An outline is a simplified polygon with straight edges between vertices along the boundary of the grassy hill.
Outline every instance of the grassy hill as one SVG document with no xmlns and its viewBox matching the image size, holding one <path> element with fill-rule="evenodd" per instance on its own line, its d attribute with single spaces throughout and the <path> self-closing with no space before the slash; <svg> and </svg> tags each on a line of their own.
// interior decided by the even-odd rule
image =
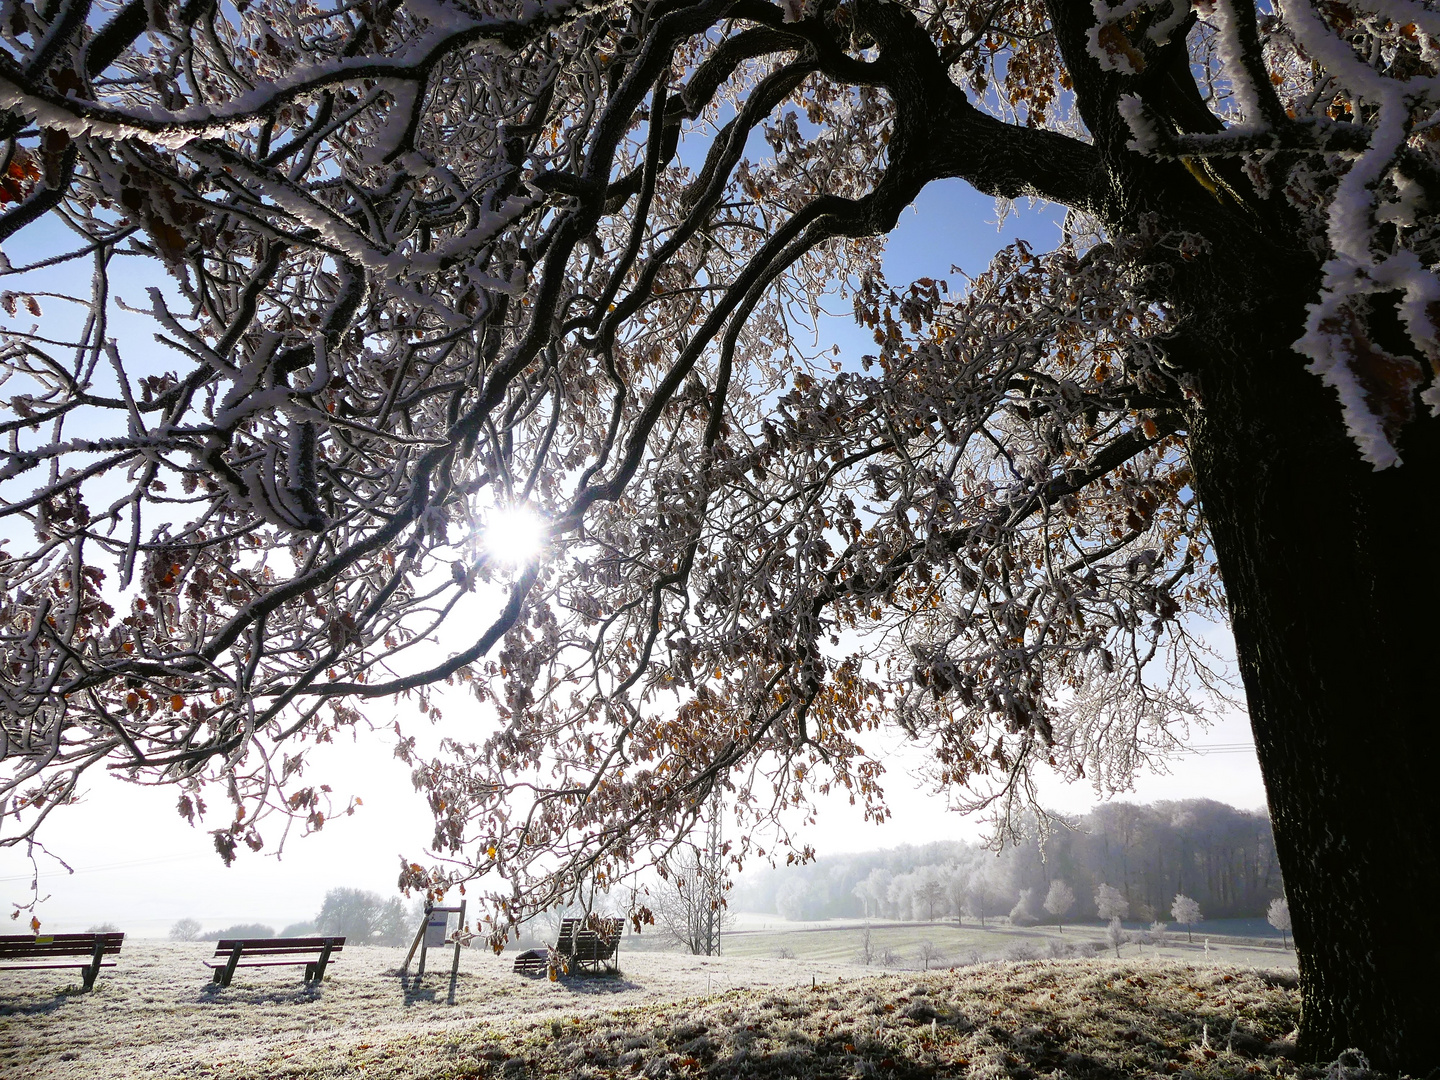
<svg viewBox="0 0 1440 1080">
<path fill-rule="evenodd" d="M 511 973 L 511 955 L 465 954 L 454 1005 L 447 1004 L 447 973 L 431 973 L 422 984 L 397 972 L 404 951 L 376 947 L 348 950 L 321 987 L 304 987 L 295 970 L 250 969 L 225 991 L 209 985 L 201 945 L 137 942 L 120 967 L 107 970 L 91 994 L 74 993 L 68 973 L 10 973 L 0 989 L 0 1075 L 49 1080 L 194 1080 L 330 1080 L 344 1076 L 383 1080 L 783 1080 L 907 1080 L 953 1076 L 994 1080 L 1263 1077 L 1309 1080 L 1325 1070 L 1298 1064 L 1288 1055 L 1299 1006 L 1293 973 L 1195 961 L 1097 958 L 980 964 L 944 971 L 876 973 L 876 969 L 814 959 L 621 952 L 622 976 L 608 978 L 531 979 Z"/>
<path fill-rule="evenodd" d="M 963 1076 L 984 1080 L 1026 1080 L 1045 1075 L 1075 1079 L 1166 1076 L 1202 1080 L 1243 1076 L 1301 1078 L 1321 1075 L 1322 1070 L 1299 1065 L 1288 1056 L 1299 1007 L 1292 977 L 1285 973 L 1155 962 L 1090 961 L 1031 962 L 777 989 L 737 990 L 678 1003 L 538 1022 L 497 1034 L 452 1032 L 408 1040 L 403 1047 L 374 1047 L 351 1059 L 351 1068 L 385 1080 L 486 1077 L 582 1080 L 637 1076 L 652 1080 L 687 1077 L 809 1078 L 913 1078 Z"/>
</svg>

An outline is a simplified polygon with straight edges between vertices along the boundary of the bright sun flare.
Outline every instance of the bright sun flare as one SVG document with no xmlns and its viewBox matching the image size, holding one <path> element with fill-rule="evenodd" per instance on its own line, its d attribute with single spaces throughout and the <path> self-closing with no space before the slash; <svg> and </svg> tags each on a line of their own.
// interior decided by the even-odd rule
<svg viewBox="0 0 1440 1080">
<path fill-rule="evenodd" d="M 546 542 L 548 530 L 543 519 L 530 508 L 522 505 L 498 510 L 490 516 L 484 531 L 484 547 L 494 560 L 516 566 L 523 565 L 539 555 Z"/>
</svg>

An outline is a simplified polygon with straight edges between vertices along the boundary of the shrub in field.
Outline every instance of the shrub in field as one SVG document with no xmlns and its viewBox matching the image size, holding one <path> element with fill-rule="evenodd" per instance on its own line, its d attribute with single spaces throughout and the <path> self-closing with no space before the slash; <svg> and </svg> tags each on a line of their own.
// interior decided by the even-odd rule
<svg viewBox="0 0 1440 1080">
<path fill-rule="evenodd" d="M 1130 939 L 1123 927 L 1120 916 L 1114 915 L 1107 924 L 1105 941 L 1114 949 L 1117 960 L 1120 956 L 1120 947 Z"/>
<path fill-rule="evenodd" d="M 925 940 L 920 943 L 917 954 L 923 970 L 928 970 L 932 964 L 937 964 L 941 955 L 940 950 L 933 941 Z"/>
<path fill-rule="evenodd" d="M 302 937 L 314 935 L 317 931 L 316 923 L 312 920 L 286 925 L 279 933 L 279 937 Z"/>
<path fill-rule="evenodd" d="M 729 911 L 722 898 L 718 907 L 712 907 L 716 895 L 722 896 L 728 887 L 723 872 L 718 870 L 693 846 L 686 845 L 666 864 L 664 877 L 651 889 L 651 906 L 657 925 L 673 943 L 696 955 L 707 953 L 715 936 L 728 930 L 733 922 Z"/>
<path fill-rule="evenodd" d="M 1032 887 L 1020 890 L 1017 902 L 1011 910 L 1009 915 L 1012 925 L 1019 926 L 1032 926 L 1040 921 L 1036 891 Z"/>
<path fill-rule="evenodd" d="M 172 925 L 169 932 L 169 939 L 176 941 L 196 941 L 202 930 L 201 924 L 193 918 L 181 918 Z"/>
<path fill-rule="evenodd" d="M 276 936 L 274 928 L 263 924 L 237 924 L 222 930 L 211 931 L 200 936 L 197 940 L 213 941 L 230 939 L 253 938 L 267 938 Z"/>
<path fill-rule="evenodd" d="M 1101 942 L 1083 940 L 1074 942 L 1067 942 L 1051 939 L 1048 943 L 1048 955 L 1052 958 L 1088 958 L 1093 957 L 1103 951 L 1105 946 Z"/>
</svg>

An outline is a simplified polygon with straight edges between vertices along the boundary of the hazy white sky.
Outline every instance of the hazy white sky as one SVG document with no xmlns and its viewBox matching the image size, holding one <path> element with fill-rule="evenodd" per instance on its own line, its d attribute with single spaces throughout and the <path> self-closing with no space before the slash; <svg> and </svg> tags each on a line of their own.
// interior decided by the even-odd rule
<svg viewBox="0 0 1440 1080">
<path fill-rule="evenodd" d="M 74 869 L 73 875 L 41 854 L 41 918 L 49 931 L 67 931 L 109 921 L 134 934 L 160 937 L 177 918 L 196 917 L 209 929 L 257 920 L 277 928 L 312 917 L 330 887 L 349 886 L 393 893 L 401 855 L 421 859 L 433 826 L 424 802 L 411 788 L 408 768 L 393 758 L 389 702 L 366 706 L 377 733 L 361 742 L 323 747 L 314 759 L 313 778 L 333 785 L 341 808 L 350 794 L 364 799 L 354 816 L 336 818 L 317 836 L 291 836 L 281 857 L 246 852 L 227 870 L 214 852 L 205 826 L 191 828 L 174 812 L 178 792 L 172 788 L 140 788 L 101 776 L 91 782 L 81 803 L 55 813 L 44 832 L 44 843 Z M 954 280 L 952 262 L 978 273 L 1001 242 L 1021 234 L 1048 248 L 1055 240 L 1054 211 L 1021 213 L 997 236 L 994 227 L 974 224 L 994 218 L 990 200 L 956 183 L 928 187 L 891 237 L 886 272 L 896 284 L 926 275 Z M 946 812 L 944 799 L 929 793 L 913 773 L 923 763 L 914 751 L 897 744 L 883 748 L 888 769 L 884 784 L 894 817 L 882 827 L 866 823 L 841 793 L 823 804 L 817 824 L 796 834 L 822 853 L 856 851 L 943 839 L 977 839 L 982 826 Z M 1207 797 L 1249 809 L 1264 805 L 1264 793 L 1253 751 L 1177 755 L 1167 776 L 1142 776 L 1128 798 L 1140 801 Z M 31 874 L 23 850 L 0 849 L 0 902 L 26 898 Z M 1042 790 L 1045 804 L 1063 812 L 1082 813 L 1098 801 L 1092 787 L 1051 782 Z M 1246 718 L 1232 715 L 1193 735 L 1200 745 L 1249 744 L 1250 734 Z M 837 320 L 836 335 L 847 350 L 870 348 L 864 335 Z M 211 815 L 223 819 L 226 809 L 215 805 Z"/>
</svg>

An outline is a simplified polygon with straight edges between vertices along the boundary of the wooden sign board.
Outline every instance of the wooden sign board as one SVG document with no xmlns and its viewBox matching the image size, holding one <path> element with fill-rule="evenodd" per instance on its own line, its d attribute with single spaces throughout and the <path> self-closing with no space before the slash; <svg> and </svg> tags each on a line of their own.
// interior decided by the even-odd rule
<svg viewBox="0 0 1440 1080">
<path fill-rule="evenodd" d="M 425 930 L 424 944 L 427 948 L 436 948 L 444 946 L 447 942 L 448 921 L 450 913 L 449 909 L 443 908 L 435 908 L 428 914 Z"/>
</svg>

